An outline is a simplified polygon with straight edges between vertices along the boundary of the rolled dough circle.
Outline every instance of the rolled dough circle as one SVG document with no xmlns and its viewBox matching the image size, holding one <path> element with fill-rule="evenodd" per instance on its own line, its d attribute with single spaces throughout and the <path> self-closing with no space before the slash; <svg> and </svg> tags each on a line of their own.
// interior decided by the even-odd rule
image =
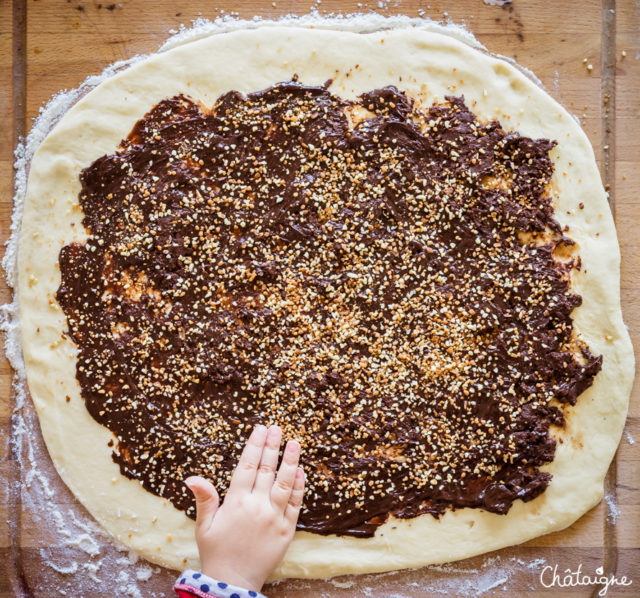
<svg viewBox="0 0 640 598">
<path fill-rule="evenodd" d="M 19 299 L 21 330 L 29 390 L 35 404 L 48 450 L 63 480 L 102 526 L 121 542 L 151 561 L 175 569 L 199 566 L 191 519 L 163 499 L 144 490 L 138 482 L 124 478 L 111 458 L 110 432 L 93 420 L 84 406 L 76 376 L 76 346 L 64 335 L 66 320 L 54 297 L 60 281 L 58 255 L 62 245 L 86 239 L 78 200 L 80 171 L 103 154 L 113 153 L 138 119 L 162 99 L 182 93 L 211 107 L 218 96 L 230 90 L 253 92 L 298 75 L 304 84 L 320 84 L 333 78 L 330 91 L 347 99 L 385 85 L 395 85 L 426 106 L 447 96 L 463 94 L 471 110 L 482 120 L 498 119 L 504 128 L 530 137 L 555 139 L 553 192 L 556 217 L 577 243 L 583 266 L 572 274 L 572 289 L 583 296 L 583 304 L 572 313 L 575 328 L 594 354 L 603 354 L 603 369 L 575 406 L 566 408 L 567 427 L 554 433 L 559 439 L 554 461 L 543 468 L 554 477 L 544 494 L 526 504 L 517 500 L 506 516 L 475 509 L 450 510 L 438 520 L 427 514 L 410 520 L 389 519 L 372 538 L 324 536 L 299 531 L 273 579 L 289 577 L 321 578 L 342 574 L 386 571 L 457 560 L 518 543 L 568 526 L 602 499 L 604 478 L 622 433 L 634 371 L 634 359 L 630 339 L 622 320 L 619 293 L 620 254 L 614 224 L 589 141 L 571 115 L 514 66 L 480 51 L 445 33 L 411 28 L 365 33 L 282 26 L 262 27 L 209 36 L 153 56 L 104 81 L 69 110 L 37 150 L 31 165 L 19 247 Z"/>
</svg>

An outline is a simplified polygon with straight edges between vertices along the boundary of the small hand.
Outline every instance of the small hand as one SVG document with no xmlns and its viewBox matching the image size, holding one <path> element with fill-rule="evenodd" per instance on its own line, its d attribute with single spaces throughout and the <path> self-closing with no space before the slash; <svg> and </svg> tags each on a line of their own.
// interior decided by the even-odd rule
<svg viewBox="0 0 640 598">
<path fill-rule="evenodd" d="M 252 590 L 259 591 L 266 579 L 281 561 L 293 537 L 303 497 L 304 485 L 304 472 L 298 465 L 301 445 L 295 441 L 289 441 L 286 446 L 280 467 L 276 472 L 282 432 L 278 426 L 267 427 L 260 425 L 253 429 L 234 472 L 223 504 L 219 507 L 219 497 L 213 485 L 202 477 L 194 476 L 184 481 L 196 497 L 196 536 L 203 573 L 224 582 Z"/>
</svg>

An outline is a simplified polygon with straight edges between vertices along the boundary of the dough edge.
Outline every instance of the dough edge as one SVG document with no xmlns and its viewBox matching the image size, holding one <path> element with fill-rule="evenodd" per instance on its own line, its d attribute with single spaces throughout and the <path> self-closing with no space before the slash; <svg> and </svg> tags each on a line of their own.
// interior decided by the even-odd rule
<svg viewBox="0 0 640 598">
<path fill-rule="evenodd" d="M 482 119 L 498 118 L 506 129 L 514 128 L 526 136 L 556 138 L 554 179 L 556 216 L 579 246 L 583 269 L 573 277 L 574 290 L 583 296 L 583 305 L 573 312 L 574 325 L 595 354 L 603 354 L 603 368 L 593 384 L 567 412 L 568 426 L 557 434 L 562 437 L 553 462 L 545 468 L 555 476 L 545 493 L 527 504 L 518 500 L 504 517 L 476 509 L 449 511 L 438 520 L 427 514 L 412 520 L 391 519 L 370 539 L 297 533 L 287 554 L 272 578 L 324 578 L 342 574 L 384 571 L 452 561 L 515 544 L 566 527 L 599 502 L 603 493 L 603 480 L 622 433 L 634 371 L 634 359 L 630 339 L 622 320 L 619 293 L 619 251 L 614 224 L 589 141 L 575 121 L 559 104 L 507 62 L 491 57 L 447 35 L 412 28 L 364 34 L 287 26 L 236 31 L 204 38 L 153 56 L 108 79 L 72 107 L 40 146 L 32 161 L 19 248 L 19 301 L 23 348 L 29 388 L 37 410 L 46 445 L 60 475 L 80 501 L 115 538 L 154 563 L 176 569 L 199 566 L 192 521 L 165 500 L 145 491 L 139 483 L 121 476 L 106 445 L 112 434 L 92 419 L 84 406 L 75 376 L 75 345 L 61 336 L 67 323 L 54 297 L 59 283 L 58 253 L 63 244 L 84 238 L 78 201 L 78 172 L 102 154 L 113 152 L 137 120 L 161 99 L 181 92 L 210 106 L 221 93 L 234 89 L 248 93 L 298 74 L 302 83 L 319 84 L 333 77 L 332 92 L 350 98 L 363 91 L 393 83 L 415 97 L 421 94 L 421 83 L 427 83 L 425 102 L 442 101 L 445 95 L 463 93 L 470 108 Z M 215 56 L 215 61 L 202 61 L 202 56 Z"/>
</svg>

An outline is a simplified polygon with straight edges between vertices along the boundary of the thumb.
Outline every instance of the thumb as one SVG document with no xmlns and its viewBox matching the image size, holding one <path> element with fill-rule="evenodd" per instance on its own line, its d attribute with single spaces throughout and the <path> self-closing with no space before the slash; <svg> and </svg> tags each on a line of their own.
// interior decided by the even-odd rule
<svg viewBox="0 0 640 598">
<path fill-rule="evenodd" d="M 184 481 L 187 486 L 193 493 L 196 501 L 196 526 L 205 530 L 209 528 L 218 509 L 219 503 L 219 496 L 214 486 L 207 480 L 199 476 L 191 476 Z"/>
</svg>

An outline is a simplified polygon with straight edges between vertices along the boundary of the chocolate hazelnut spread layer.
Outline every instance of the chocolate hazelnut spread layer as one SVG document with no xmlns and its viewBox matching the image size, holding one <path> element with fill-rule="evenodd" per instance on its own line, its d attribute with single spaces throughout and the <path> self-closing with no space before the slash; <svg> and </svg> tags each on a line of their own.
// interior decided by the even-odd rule
<svg viewBox="0 0 640 598">
<path fill-rule="evenodd" d="M 553 141 L 529 138 L 503 130 L 498 122 L 480 122 L 460 97 L 424 108 L 393 87 L 374 90 L 348 102 L 323 87 L 306 87 L 293 80 L 253 94 L 226 93 L 210 109 L 182 96 L 163 100 L 137 123 L 116 153 L 101 157 L 82 172 L 80 200 L 88 240 L 65 246 L 60 253 L 61 282 L 57 296 L 78 349 L 77 376 L 89 414 L 114 434 L 113 457 L 123 474 L 195 517 L 194 501 L 182 481 L 191 474 L 207 476 L 224 493 L 245 439 L 255 424 L 280 424 L 286 437 L 299 439 L 308 485 L 298 527 L 312 532 L 370 536 L 390 515 L 407 519 L 427 512 L 437 517 L 450 508 L 475 507 L 506 514 L 515 500 L 529 501 L 544 492 L 552 476 L 539 468 L 554 459 L 553 427 L 564 424 L 563 408 L 590 386 L 602 363 L 576 335 L 570 315 L 582 299 L 570 289 L 571 269 L 580 265 L 575 246 L 555 220 L 550 192 Z"/>
</svg>

